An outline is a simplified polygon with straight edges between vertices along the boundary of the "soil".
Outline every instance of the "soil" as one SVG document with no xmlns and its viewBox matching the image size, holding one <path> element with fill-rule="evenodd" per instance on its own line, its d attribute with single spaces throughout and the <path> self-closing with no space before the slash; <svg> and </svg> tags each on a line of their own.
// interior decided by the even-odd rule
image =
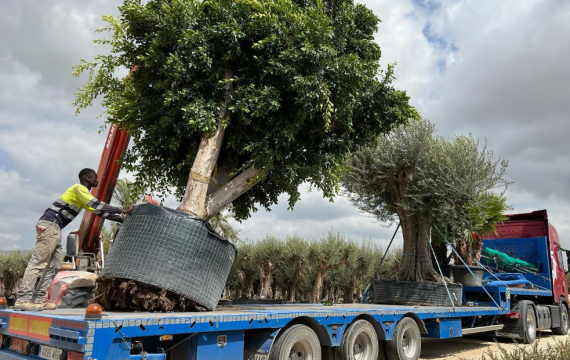
<svg viewBox="0 0 570 360">
<path fill-rule="evenodd" d="M 106 310 L 115 310 L 141 312 L 197 312 L 207 311 L 206 308 L 182 296 L 161 288 L 128 279 L 114 278 L 99 278 L 97 282 L 97 287 L 95 293 L 95 297 L 89 302 L 100 304 Z"/>
</svg>

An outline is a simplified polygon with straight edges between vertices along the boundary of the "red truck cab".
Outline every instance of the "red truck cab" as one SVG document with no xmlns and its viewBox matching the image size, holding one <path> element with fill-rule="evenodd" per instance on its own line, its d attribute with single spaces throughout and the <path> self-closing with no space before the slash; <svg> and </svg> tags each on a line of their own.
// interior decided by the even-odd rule
<svg viewBox="0 0 570 360">
<path fill-rule="evenodd" d="M 551 275 L 551 283 L 553 296 L 552 303 L 565 303 L 568 308 L 568 286 L 566 276 L 568 269 L 568 259 L 566 250 L 562 248 L 558 234 L 554 226 L 548 222 L 547 210 L 540 210 L 529 213 L 507 215 L 507 220 L 501 223 L 496 226 L 497 234 L 489 234 L 484 236 L 484 240 L 517 238 L 521 240 L 521 245 L 524 246 L 524 239 L 542 237 L 546 237 L 549 252 L 549 256 Z"/>
</svg>

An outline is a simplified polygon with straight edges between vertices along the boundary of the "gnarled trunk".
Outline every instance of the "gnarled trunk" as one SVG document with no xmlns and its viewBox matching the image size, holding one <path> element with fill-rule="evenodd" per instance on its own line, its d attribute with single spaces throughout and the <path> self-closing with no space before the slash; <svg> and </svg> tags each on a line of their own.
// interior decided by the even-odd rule
<svg viewBox="0 0 570 360">
<path fill-rule="evenodd" d="M 428 241 L 428 237 L 430 229 L 430 222 L 415 214 L 411 214 L 405 211 L 400 209 L 398 213 L 400 217 L 404 241 L 403 258 L 399 269 L 394 276 L 394 279 L 402 281 L 429 281 L 442 282 L 442 277 L 434 269 L 432 261 L 432 256 Z"/>
<path fill-rule="evenodd" d="M 289 296 L 289 301 L 292 302 L 298 301 L 296 299 L 299 289 L 299 285 L 301 270 L 301 262 L 299 259 L 296 264 L 296 267 L 294 276 L 293 281 L 290 287 Z"/>
</svg>

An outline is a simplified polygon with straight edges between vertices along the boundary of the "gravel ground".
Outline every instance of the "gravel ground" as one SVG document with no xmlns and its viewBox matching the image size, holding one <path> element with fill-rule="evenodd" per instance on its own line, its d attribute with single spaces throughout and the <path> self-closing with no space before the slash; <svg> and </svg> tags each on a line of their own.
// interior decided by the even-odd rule
<svg viewBox="0 0 570 360">
<path fill-rule="evenodd" d="M 489 337 L 475 336 L 452 339 L 443 340 L 437 339 L 422 339 L 422 351 L 420 359 L 425 360 L 431 359 L 454 360 L 464 360 L 481 359 L 483 355 L 491 351 L 498 353 L 500 347 L 511 350 L 521 346 L 529 347 L 534 345 L 526 345 L 516 344 L 507 339 L 498 339 L 495 341 Z M 539 347 L 546 347 L 551 345 L 558 341 L 567 339 L 567 336 L 554 336 L 549 332 L 544 331 L 538 334 Z"/>
</svg>

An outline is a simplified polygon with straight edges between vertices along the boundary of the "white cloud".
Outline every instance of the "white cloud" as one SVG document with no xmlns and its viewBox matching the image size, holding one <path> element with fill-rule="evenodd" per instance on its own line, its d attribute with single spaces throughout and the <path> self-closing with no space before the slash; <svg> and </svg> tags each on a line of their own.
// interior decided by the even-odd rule
<svg viewBox="0 0 570 360">
<path fill-rule="evenodd" d="M 500 1 L 482 0 L 419 1 L 415 0 L 363 0 L 382 20 L 376 38 L 382 49 L 382 65 L 396 62 L 397 85 L 408 92 L 412 102 L 424 116 L 434 122 L 442 135 L 471 132 L 478 137 L 486 137 L 498 156 L 510 160 L 509 179 L 515 182 L 506 195 L 516 211 L 529 211 L 546 208 L 563 241 L 570 243 L 570 224 L 566 217 L 570 210 L 570 142 L 566 139 L 570 131 L 567 113 L 570 47 L 566 46 L 570 33 L 570 2 L 559 0 Z M 0 159 L 8 155 L 11 161 L 0 166 L 0 249 L 9 249 L 14 243 L 24 249 L 32 246 L 35 238 L 34 225 L 44 209 L 75 181 L 78 170 L 84 167 L 97 167 L 106 134 L 96 134 L 100 123 L 94 116 L 101 110 L 96 106 L 75 118 L 72 105 L 75 89 L 86 80 L 71 77 L 71 67 L 81 58 L 90 59 L 103 49 L 90 41 L 97 35 L 92 31 L 101 25 L 100 15 L 115 12 L 120 0 L 102 0 L 79 4 L 71 0 L 54 0 L 46 2 L 4 1 L 0 14 L 0 109 Z M 393 232 L 360 213 L 341 197 L 330 203 L 317 192 L 308 193 L 302 187 L 302 198 L 293 212 L 287 211 L 286 196 L 268 213 L 261 211 L 239 225 L 246 236 L 255 239 L 270 233 L 281 236 L 295 233 L 309 237 L 318 237 L 329 231 L 339 232 L 357 240 L 369 237 L 385 247 Z M 176 201 L 170 197 L 166 204 L 176 208 Z"/>
</svg>

